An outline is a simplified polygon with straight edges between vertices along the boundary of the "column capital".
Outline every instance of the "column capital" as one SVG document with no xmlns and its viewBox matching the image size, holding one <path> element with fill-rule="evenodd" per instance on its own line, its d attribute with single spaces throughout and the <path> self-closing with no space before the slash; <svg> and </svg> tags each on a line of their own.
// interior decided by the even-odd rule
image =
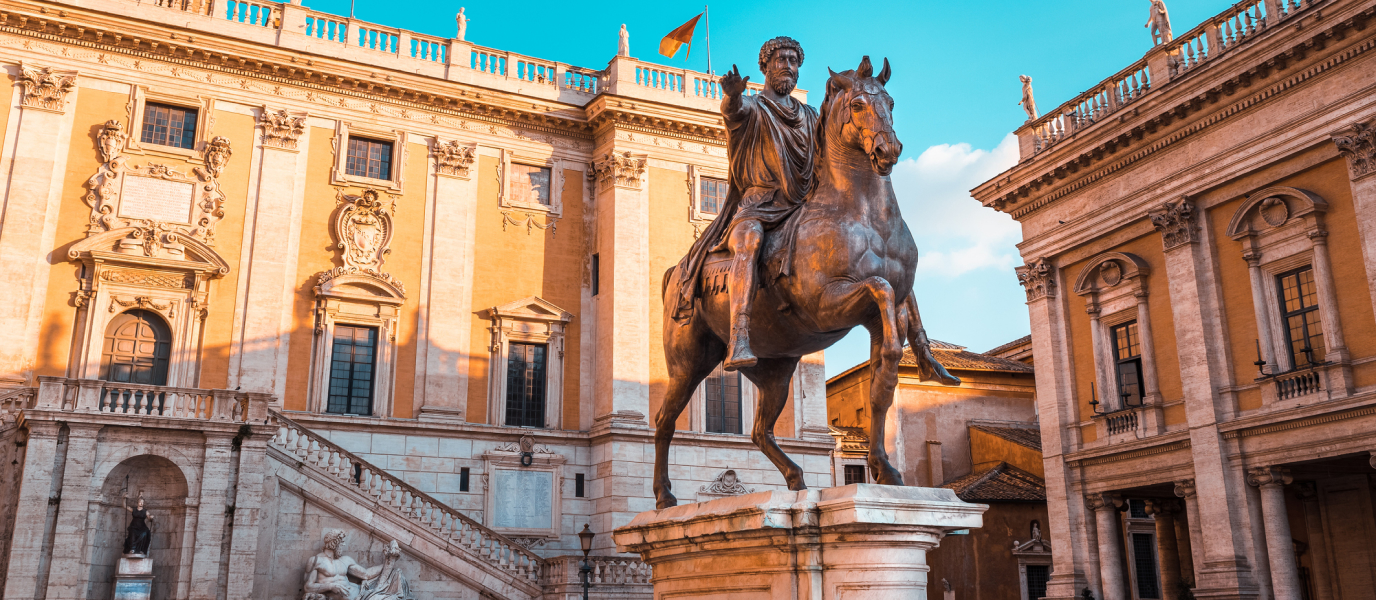
<svg viewBox="0 0 1376 600">
<path fill-rule="evenodd" d="M 1376 172 L 1376 129 L 1371 122 L 1359 122 L 1353 123 L 1347 127 L 1331 134 L 1331 139 L 1341 154 L 1347 158 L 1351 179 L 1355 180 Z"/>
<path fill-rule="evenodd" d="M 1278 486 L 1282 486 L 1290 483 L 1294 480 L 1290 475 L 1289 470 L 1281 467 L 1270 466 L 1249 469 L 1247 473 L 1247 480 L 1250 485 L 1257 487 L 1264 487 L 1273 485 Z"/>
<path fill-rule="evenodd" d="M 61 113 L 65 113 L 65 99 L 68 93 L 76 89 L 77 71 L 59 71 L 51 67 L 42 66 L 21 62 L 21 72 L 19 80 L 23 87 L 21 103 L 22 107 Z"/>
<path fill-rule="evenodd" d="M 69 437 L 79 437 L 92 438 L 96 437 L 103 428 L 104 424 L 95 423 L 73 422 L 67 422 Z"/>
<path fill-rule="evenodd" d="M 1197 216 L 1193 200 L 1186 196 L 1182 196 L 1179 200 L 1172 202 L 1166 202 L 1157 209 L 1149 212 L 1148 216 L 1155 227 L 1162 235 L 1164 250 L 1168 251 L 1181 246 L 1198 242 L 1200 237 L 1197 225 Z"/>
<path fill-rule="evenodd" d="M 1369 463 L 1372 468 L 1376 469 L 1376 450 L 1370 451 Z"/>
<path fill-rule="evenodd" d="M 1174 492 L 1177 497 L 1189 499 L 1189 498 L 1196 496 L 1195 479 L 1186 479 L 1184 480 L 1176 481 Z"/>
<path fill-rule="evenodd" d="M 1146 499 L 1144 502 L 1146 514 L 1151 515 L 1161 514 L 1162 515 L 1172 515 L 1179 512 L 1178 500 L 1172 499 Z"/>
<path fill-rule="evenodd" d="M 40 420 L 26 420 L 25 422 L 28 432 L 28 439 L 39 438 L 57 438 L 62 424 L 55 421 Z"/>
<path fill-rule="evenodd" d="M 1031 302 L 1039 299 L 1055 297 L 1056 289 L 1056 268 L 1045 256 L 1028 262 L 1023 266 L 1016 269 L 1019 282 L 1025 289 L 1027 301 Z"/>
<path fill-rule="evenodd" d="M 1243 260 L 1248 264 L 1249 268 L 1255 267 L 1259 267 L 1262 259 L 1262 255 L 1260 251 L 1256 250 L 1246 250 L 1242 255 Z"/>
<path fill-rule="evenodd" d="M 308 114 L 304 112 L 289 112 L 285 109 L 272 110 L 264 104 L 257 125 L 262 128 L 262 146 L 294 151 L 298 150 L 300 138 L 306 133 L 306 121 Z"/>
<path fill-rule="evenodd" d="M 1121 495 L 1115 493 L 1108 492 L 1104 493 L 1093 493 L 1085 495 L 1086 506 L 1091 510 L 1109 509 L 1116 510 L 1123 502 Z"/>
</svg>

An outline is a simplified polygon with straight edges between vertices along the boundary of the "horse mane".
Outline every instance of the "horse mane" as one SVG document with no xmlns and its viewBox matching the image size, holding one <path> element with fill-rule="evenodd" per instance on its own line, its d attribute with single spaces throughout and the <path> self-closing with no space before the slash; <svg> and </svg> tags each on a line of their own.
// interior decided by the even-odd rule
<svg viewBox="0 0 1376 600">
<path fill-rule="evenodd" d="M 847 70 L 837 73 L 833 73 L 826 83 L 824 97 L 821 105 L 814 135 L 814 148 L 813 173 L 814 181 L 823 169 L 823 161 L 825 157 L 826 143 L 826 130 L 828 119 L 833 103 L 839 95 L 840 86 L 833 86 L 831 82 L 837 78 L 844 77 L 854 81 L 854 70 Z"/>
</svg>

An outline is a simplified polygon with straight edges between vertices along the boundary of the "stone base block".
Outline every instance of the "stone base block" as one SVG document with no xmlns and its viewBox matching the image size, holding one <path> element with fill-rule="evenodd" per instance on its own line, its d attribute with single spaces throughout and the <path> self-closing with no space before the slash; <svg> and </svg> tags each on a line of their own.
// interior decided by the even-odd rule
<svg viewBox="0 0 1376 600">
<path fill-rule="evenodd" d="M 927 552 L 936 547 L 947 532 L 982 527 L 982 515 L 988 506 L 963 502 L 949 489 L 854 484 L 850 486 L 797 492 L 764 492 L 640 513 L 630 524 L 615 531 L 612 537 L 622 552 L 636 552 L 653 568 L 654 598 L 732 600 L 925 600 L 927 596 Z"/>
<path fill-rule="evenodd" d="M 153 580 L 152 571 L 152 561 L 145 556 L 137 555 L 124 555 L 118 560 L 113 600 L 149 600 L 151 596 L 151 589 Z"/>
</svg>

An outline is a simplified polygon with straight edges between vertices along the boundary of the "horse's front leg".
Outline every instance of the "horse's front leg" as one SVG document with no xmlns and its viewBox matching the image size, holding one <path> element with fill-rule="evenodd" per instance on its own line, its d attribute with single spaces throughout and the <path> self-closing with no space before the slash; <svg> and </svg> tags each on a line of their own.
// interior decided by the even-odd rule
<svg viewBox="0 0 1376 600">
<path fill-rule="evenodd" d="M 752 440 L 783 474 L 790 490 L 797 491 L 806 489 L 803 472 L 778 445 L 774 437 L 774 426 L 788 402 L 789 384 L 800 358 L 759 359 L 755 367 L 741 370 L 757 387 L 759 394 L 758 410 L 752 432 Z"/>
<path fill-rule="evenodd" d="M 903 485 L 902 476 L 890 463 L 884 447 L 884 427 L 887 414 L 892 405 L 899 364 L 902 356 L 902 340 L 907 324 L 900 321 L 896 295 L 887 280 L 879 277 L 871 277 L 857 282 L 835 282 L 827 286 L 819 306 L 819 322 L 853 322 L 856 315 L 864 314 L 874 308 L 878 318 L 869 318 L 864 326 L 870 331 L 872 340 L 871 365 L 872 375 L 870 395 L 871 411 L 870 448 L 868 463 L 878 484 Z"/>
</svg>

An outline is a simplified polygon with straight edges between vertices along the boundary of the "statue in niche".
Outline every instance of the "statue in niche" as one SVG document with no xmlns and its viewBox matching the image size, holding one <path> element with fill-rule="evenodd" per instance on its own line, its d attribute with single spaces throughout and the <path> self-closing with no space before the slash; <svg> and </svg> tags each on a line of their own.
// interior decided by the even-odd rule
<svg viewBox="0 0 1376 600">
<path fill-rule="evenodd" d="M 1163 0 L 1151 0 L 1151 10 L 1148 22 L 1144 27 L 1148 28 L 1153 38 L 1153 45 L 1157 45 L 1170 43 L 1173 39 L 1168 12 Z"/>
<path fill-rule="evenodd" d="M 465 10 L 462 6 L 456 16 L 457 33 L 455 39 L 458 41 L 465 41 L 466 31 L 469 19 L 465 14 Z"/>
<path fill-rule="evenodd" d="M 629 56 L 629 35 L 625 24 L 622 24 L 619 31 L 618 56 Z"/>
<path fill-rule="evenodd" d="M 359 600 L 360 586 L 349 581 L 350 576 L 366 581 L 376 579 L 382 572 L 384 567 L 380 566 L 369 569 L 358 564 L 350 557 L 341 554 L 347 540 L 347 533 L 337 529 L 326 529 L 323 534 L 323 550 L 308 561 L 305 577 L 303 600 Z"/>
<path fill-rule="evenodd" d="M 1032 541 L 1038 541 L 1042 539 L 1042 535 L 1039 522 L 1040 521 L 1034 520 L 1031 523 L 1031 529 L 1030 533 Z"/>
<path fill-rule="evenodd" d="M 135 508 L 129 507 L 125 496 L 123 507 L 131 516 L 131 521 L 127 528 L 127 534 L 123 551 L 125 555 L 147 556 L 151 539 L 151 534 L 154 516 L 146 510 L 144 497 L 140 494 Z"/>
<path fill-rule="evenodd" d="M 1022 97 L 1019 103 L 1024 109 L 1028 117 L 1029 122 L 1037 119 L 1039 115 L 1036 106 L 1033 93 L 1032 82 L 1032 77 L 1025 75 L 1020 75 L 1019 78 L 1022 83 Z"/>
<path fill-rule="evenodd" d="M 360 600 L 413 600 L 407 579 L 401 572 L 397 564 L 401 552 L 397 542 L 393 539 L 384 551 L 384 561 L 378 576 L 363 583 Z"/>
</svg>

